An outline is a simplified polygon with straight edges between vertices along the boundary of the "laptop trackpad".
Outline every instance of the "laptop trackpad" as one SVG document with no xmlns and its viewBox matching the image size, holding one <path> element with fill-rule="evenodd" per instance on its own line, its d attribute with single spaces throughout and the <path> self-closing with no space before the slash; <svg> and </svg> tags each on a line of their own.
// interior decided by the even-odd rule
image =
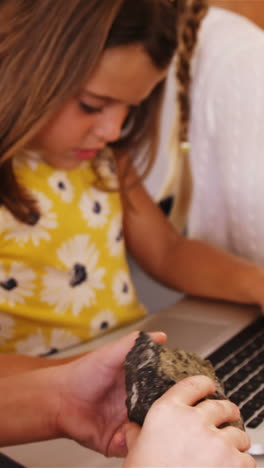
<svg viewBox="0 0 264 468">
<path fill-rule="evenodd" d="M 176 315 L 172 316 L 154 316 L 148 318 L 145 323 L 141 328 L 146 331 L 151 331 L 158 330 L 163 331 L 168 335 L 167 343 L 168 347 L 185 349 L 187 351 L 195 352 L 204 357 L 209 354 L 229 338 L 230 334 L 228 330 L 229 328 L 227 323 L 216 323 L 205 321 L 206 320 L 185 319 Z"/>
</svg>

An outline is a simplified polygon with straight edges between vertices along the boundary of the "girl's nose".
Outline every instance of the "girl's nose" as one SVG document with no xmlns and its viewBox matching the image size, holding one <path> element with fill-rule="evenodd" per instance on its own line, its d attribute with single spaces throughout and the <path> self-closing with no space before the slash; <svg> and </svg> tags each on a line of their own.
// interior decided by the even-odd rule
<svg viewBox="0 0 264 468">
<path fill-rule="evenodd" d="M 97 115 L 96 123 L 94 129 L 95 134 L 97 138 L 104 141 L 105 143 L 117 141 L 120 137 L 122 127 L 125 120 L 128 114 L 128 106 L 121 104 L 117 103 L 113 103 L 105 107 L 101 113 Z"/>
</svg>

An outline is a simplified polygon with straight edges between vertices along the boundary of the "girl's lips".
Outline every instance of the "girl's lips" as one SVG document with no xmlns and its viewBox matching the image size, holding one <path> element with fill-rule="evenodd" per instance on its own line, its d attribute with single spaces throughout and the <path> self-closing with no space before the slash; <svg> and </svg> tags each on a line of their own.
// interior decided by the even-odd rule
<svg viewBox="0 0 264 468">
<path fill-rule="evenodd" d="M 90 160 L 97 156 L 99 149 L 74 149 L 74 153 L 77 159 L 82 161 L 85 160 Z"/>
</svg>

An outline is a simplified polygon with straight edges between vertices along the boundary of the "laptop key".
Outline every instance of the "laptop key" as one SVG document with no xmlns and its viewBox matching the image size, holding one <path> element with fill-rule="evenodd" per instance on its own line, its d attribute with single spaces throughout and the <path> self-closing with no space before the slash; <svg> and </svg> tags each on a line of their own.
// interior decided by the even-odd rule
<svg viewBox="0 0 264 468">
<path fill-rule="evenodd" d="M 247 423 L 246 422 L 246 427 L 254 429 L 258 427 L 263 421 L 263 418 L 262 418 L 258 416 L 257 416 L 251 420 Z"/>
<path fill-rule="evenodd" d="M 242 415 L 243 416 L 245 421 L 249 420 L 254 414 L 255 412 L 261 408 L 262 408 L 263 404 L 263 402 L 255 395 L 253 399 L 248 400 L 245 404 L 241 406 L 240 410 Z"/>
<path fill-rule="evenodd" d="M 238 405 L 239 405 L 243 402 L 248 398 L 248 393 L 246 392 L 240 391 L 240 389 L 235 392 L 230 394 L 229 395 L 229 399 L 230 397 L 231 401 Z"/>
<path fill-rule="evenodd" d="M 245 394 L 249 395 L 254 392 L 259 388 L 260 384 L 256 379 L 253 378 L 247 382 L 240 387 L 239 390 L 240 391 Z"/>
<path fill-rule="evenodd" d="M 224 381 L 224 385 L 225 391 L 227 392 L 228 396 L 231 391 L 237 387 L 240 381 L 239 377 L 235 374 L 228 379 Z"/>
</svg>

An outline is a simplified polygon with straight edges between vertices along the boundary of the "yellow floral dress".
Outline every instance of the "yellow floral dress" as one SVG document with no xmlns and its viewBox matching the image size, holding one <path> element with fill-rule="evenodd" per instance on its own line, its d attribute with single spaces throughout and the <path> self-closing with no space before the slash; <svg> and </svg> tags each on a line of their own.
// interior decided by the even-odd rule
<svg viewBox="0 0 264 468">
<path fill-rule="evenodd" d="M 70 346 L 91 338 L 112 328 L 140 318 L 145 314 L 145 309 L 139 302 L 132 283 L 126 259 L 122 228 L 122 216 L 120 195 L 118 191 L 102 191 L 95 187 L 98 178 L 89 162 L 85 162 L 78 168 L 70 171 L 56 170 L 45 163 L 38 155 L 32 153 L 19 157 L 15 162 L 15 171 L 19 181 L 32 193 L 38 204 L 40 215 L 32 214 L 32 224 L 25 224 L 17 221 L 5 207 L 0 208 L 0 351 L 39 355 Z M 98 167 L 100 174 L 111 188 L 117 185 L 117 178 L 113 161 L 103 158 Z"/>
</svg>

